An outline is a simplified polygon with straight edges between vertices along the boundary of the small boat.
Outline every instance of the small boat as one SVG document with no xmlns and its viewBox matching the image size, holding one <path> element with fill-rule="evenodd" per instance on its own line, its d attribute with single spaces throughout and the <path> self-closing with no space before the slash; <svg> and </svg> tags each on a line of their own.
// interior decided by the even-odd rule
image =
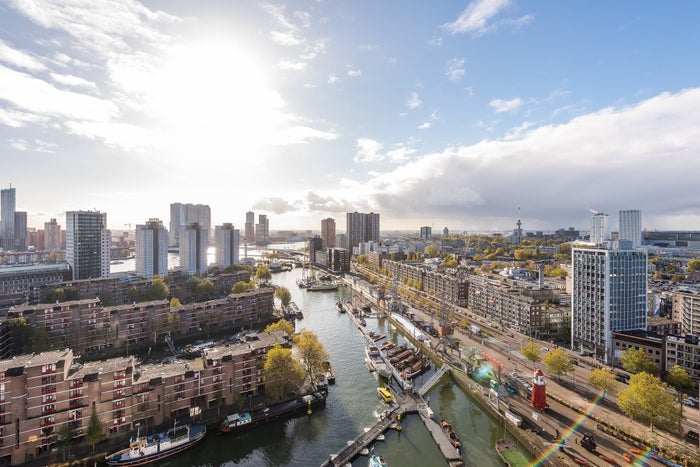
<svg viewBox="0 0 700 467">
<path fill-rule="evenodd" d="M 369 460 L 368 463 L 368 467 L 388 467 L 387 463 L 382 456 L 376 455 L 372 455 Z"/>
<path fill-rule="evenodd" d="M 613 458 L 608 456 L 600 455 L 599 454 L 599 458 L 607 462 L 612 465 L 621 465 Z"/>
<path fill-rule="evenodd" d="M 496 441 L 495 446 L 496 450 L 506 466 L 512 467 L 529 466 L 530 463 L 523 453 L 519 450 L 515 444 L 509 440 L 501 438 Z"/>
<path fill-rule="evenodd" d="M 387 403 L 391 403 L 393 401 L 393 397 L 389 389 L 384 387 L 380 387 L 376 390 L 379 396 L 383 401 Z"/>
<path fill-rule="evenodd" d="M 296 318 L 297 320 L 301 320 L 305 317 L 300 309 L 296 314 Z"/>
<path fill-rule="evenodd" d="M 633 449 L 630 449 L 630 452 L 634 454 L 638 454 L 639 455 L 644 454 L 644 451 L 640 449 L 635 448 L 631 448 Z"/>
<path fill-rule="evenodd" d="M 632 459 L 630 455 L 626 453 L 623 453 L 623 457 L 628 463 L 632 463 Z"/>
<path fill-rule="evenodd" d="M 183 451 L 189 448 L 204 438 L 206 433 L 206 425 L 188 425 L 175 426 L 165 432 L 141 437 L 138 430 L 136 438 L 131 440 L 129 447 L 106 456 L 106 463 L 111 466 L 137 466 L 151 463 L 168 457 Z"/>
<path fill-rule="evenodd" d="M 306 286 L 306 290 L 311 291 L 330 291 L 337 290 L 338 286 L 338 285 L 333 283 L 329 284 L 315 283 L 314 284 L 308 285 Z"/>
<path fill-rule="evenodd" d="M 581 465 L 586 467 L 590 466 L 590 463 L 587 461 L 583 459 L 577 458 L 579 457 L 574 457 L 573 460 L 576 464 Z"/>
<path fill-rule="evenodd" d="M 447 435 L 448 438 L 453 447 L 457 449 L 461 449 L 461 444 L 460 440 L 458 436 L 454 430 L 451 423 L 444 419 L 441 419 L 441 426 L 443 430 Z"/>
<path fill-rule="evenodd" d="M 378 441 L 384 441 L 385 439 L 385 435 L 382 433 L 380 433 L 375 439 Z"/>
<path fill-rule="evenodd" d="M 322 367 L 325 374 L 325 377 L 329 385 L 335 384 L 335 377 L 330 361 L 325 361 L 322 363 Z"/>
<path fill-rule="evenodd" d="M 368 448 L 364 448 L 359 451 L 359 454 L 365 456 L 369 455 L 369 450 Z"/>
</svg>

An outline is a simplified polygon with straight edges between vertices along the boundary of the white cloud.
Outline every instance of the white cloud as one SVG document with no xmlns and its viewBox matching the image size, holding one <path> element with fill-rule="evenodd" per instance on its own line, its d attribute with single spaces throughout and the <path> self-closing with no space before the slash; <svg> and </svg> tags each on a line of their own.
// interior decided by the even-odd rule
<svg viewBox="0 0 700 467">
<path fill-rule="evenodd" d="M 394 149 L 387 151 L 387 156 L 391 161 L 396 163 L 408 160 L 409 156 L 417 152 L 415 149 L 407 147 L 403 144 L 396 144 Z"/>
<path fill-rule="evenodd" d="M 283 70 L 301 71 L 305 69 L 309 63 L 305 62 L 296 62 L 286 61 L 286 60 L 279 63 L 278 67 Z"/>
<path fill-rule="evenodd" d="M 493 108 L 496 113 L 509 112 L 515 110 L 520 107 L 523 103 L 522 99 L 517 97 L 510 100 L 494 99 L 489 102 L 489 106 Z"/>
<path fill-rule="evenodd" d="M 431 127 L 431 122 L 425 122 L 419 126 L 418 129 L 427 129 Z"/>
<path fill-rule="evenodd" d="M 95 83 L 87 80 L 83 78 L 72 75 L 68 75 L 55 73 L 51 72 L 50 75 L 53 80 L 57 83 L 73 87 L 84 88 L 93 91 L 97 91 L 97 87 Z"/>
<path fill-rule="evenodd" d="M 327 82 L 329 83 L 327 84 L 334 84 L 340 81 L 340 78 L 334 74 L 332 73 L 331 73 L 328 78 Z"/>
<path fill-rule="evenodd" d="M 47 117 L 43 116 L 11 109 L 4 108 L 0 108 L 0 124 L 13 128 L 18 128 L 23 127 L 29 124 L 38 123 L 44 123 L 48 121 Z"/>
<path fill-rule="evenodd" d="M 458 59 L 459 58 L 454 58 L 447 61 L 447 68 L 446 75 L 450 81 L 458 81 L 463 77 L 465 73 L 465 69 L 464 65 L 465 61 L 464 58 Z"/>
<path fill-rule="evenodd" d="M 298 36 L 298 33 L 294 31 L 271 31 L 270 34 L 272 41 L 280 45 L 287 46 L 296 46 L 304 43 L 304 38 Z"/>
<path fill-rule="evenodd" d="M 359 138 L 356 143 L 357 151 L 353 161 L 362 163 L 371 162 L 377 162 L 384 159 L 384 155 L 382 154 L 383 144 L 375 140 L 368 138 Z"/>
<path fill-rule="evenodd" d="M 466 8 L 454 22 L 444 25 L 445 29 L 454 34 L 467 32 L 480 33 L 486 32 L 489 27 L 488 22 L 502 10 L 510 4 L 510 0 L 475 0 Z"/>
<path fill-rule="evenodd" d="M 38 59 L 29 53 L 17 50 L 1 40 L 0 41 L 0 61 L 26 70 L 35 71 L 42 71 L 46 70 L 45 65 L 41 63 Z"/>
<path fill-rule="evenodd" d="M 11 148 L 20 151 L 26 151 L 29 149 L 26 140 L 22 138 L 18 138 L 16 139 L 10 139 L 9 142 Z"/>
<path fill-rule="evenodd" d="M 349 68 L 347 73 L 349 77 L 358 77 L 362 76 L 362 71 L 359 69 Z"/>
<path fill-rule="evenodd" d="M 406 104 L 408 108 L 412 109 L 416 109 L 420 107 L 422 104 L 422 102 L 417 92 L 412 92 L 409 97 Z"/>
<path fill-rule="evenodd" d="M 275 21 L 275 28 L 270 33 L 271 40 L 279 45 L 288 46 L 297 46 L 306 42 L 306 39 L 302 36 L 301 31 L 302 27 L 307 27 L 310 17 L 307 13 L 301 12 L 295 12 L 292 17 L 301 23 L 301 27 L 295 24 L 292 20 L 285 15 L 285 5 L 274 5 L 267 3 L 262 5 L 263 9 L 269 13 Z"/>
<path fill-rule="evenodd" d="M 36 145 L 35 150 L 36 152 L 49 153 L 55 153 L 58 146 L 56 143 L 47 142 L 36 138 L 35 143 Z"/>
<path fill-rule="evenodd" d="M 440 47 L 442 44 L 442 37 L 440 36 L 438 36 L 431 39 L 427 42 L 427 45 L 431 47 Z"/>
</svg>

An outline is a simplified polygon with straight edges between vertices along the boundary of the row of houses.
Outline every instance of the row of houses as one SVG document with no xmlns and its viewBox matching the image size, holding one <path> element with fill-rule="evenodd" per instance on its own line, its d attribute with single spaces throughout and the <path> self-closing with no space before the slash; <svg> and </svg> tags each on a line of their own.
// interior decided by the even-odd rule
<svg viewBox="0 0 700 467">
<path fill-rule="evenodd" d="M 99 298 L 84 299 L 51 304 L 21 305 L 10 308 L 7 314 L 8 319 L 24 317 L 34 329 L 47 329 L 53 347 L 69 347 L 80 353 L 92 352 L 150 342 L 162 342 L 166 335 L 175 338 L 182 336 L 230 329 L 259 327 L 273 318 L 274 289 L 266 286 L 241 293 L 228 295 L 224 298 L 193 303 L 172 307 L 167 299 L 104 307 Z"/>
<path fill-rule="evenodd" d="M 103 427 L 103 435 L 109 438 L 131 431 L 137 425 L 146 428 L 166 423 L 177 417 L 185 417 L 220 404 L 231 404 L 249 395 L 255 395 L 264 390 L 265 382 L 263 371 L 266 352 L 276 345 L 291 347 L 289 335 L 281 331 L 247 335 L 242 341 L 235 344 L 210 348 L 203 351 L 203 356 L 194 360 L 161 364 L 144 364 L 134 357 L 80 363 L 71 349 L 18 356 L 0 361 L 0 463 L 18 465 L 53 447 L 62 426 L 67 426 L 76 440 L 84 438 L 93 410 L 97 415 Z"/>
</svg>

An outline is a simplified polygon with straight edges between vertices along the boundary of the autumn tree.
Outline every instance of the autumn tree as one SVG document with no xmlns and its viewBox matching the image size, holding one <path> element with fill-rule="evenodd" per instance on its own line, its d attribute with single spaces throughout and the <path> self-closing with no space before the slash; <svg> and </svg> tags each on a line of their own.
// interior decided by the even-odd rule
<svg viewBox="0 0 700 467">
<path fill-rule="evenodd" d="M 182 305 L 180 299 L 177 297 L 172 297 L 169 304 L 170 308 L 181 307 Z"/>
<path fill-rule="evenodd" d="M 431 257 L 429 258 L 434 258 L 438 256 L 439 252 L 438 246 L 434 245 L 429 245 L 425 247 L 424 252 L 425 255 Z"/>
<path fill-rule="evenodd" d="M 259 265 L 256 271 L 255 277 L 259 284 L 270 280 L 272 276 L 271 273 L 266 265 Z"/>
<path fill-rule="evenodd" d="M 669 383 L 678 389 L 681 390 L 692 387 L 693 385 L 693 381 L 692 377 L 688 374 L 686 370 L 676 363 L 674 366 L 669 369 L 666 378 Z"/>
<path fill-rule="evenodd" d="M 239 294 L 247 291 L 251 289 L 251 284 L 248 282 L 242 281 L 238 281 L 232 286 L 231 293 L 234 294 Z"/>
<path fill-rule="evenodd" d="M 657 373 L 658 369 L 647 352 L 642 349 L 634 349 L 630 348 L 621 354 L 620 360 L 624 369 L 629 372 L 634 374 L 644 372 L 654 375 Z"/>
<path fill-rule="evenodd" d="M 85 441 L 92 446 L 93 454 L 95 449 L 95 445 L 102 440 L 103 436 L 103 426 L 101 421 L 99 419 L 94 405 L 93 403 L 92 412 L 89 421 L 87 431 L 85 435 Z"/>
<path fill-rule="evenodd" d="M 300 363 L 293 358 L 291 349 L 282 348 L 278 343 L 268 351 L 265 360 L 264 369 L 266 394 L 274 400 L 281 400 L 288 392 L 295 391 L 303 384 L 305 372 Z"/>
<path fill-rule="evenodd" d="M 294 334 L 295 330 L 294 324 L 291 323 L 283 319 L 281 319 L 274 323 L 269 324 L 264 330 L 264 332 L 272 332 L 281 330 L 285 332 L 290 337 Z"/>
<path fill-rule="evenodd" d="M 593 369 L 589 376 L 589 383 L 593 388 L 603 391 L 603 395 L 608 392 L 616 394 L 618 386 L 613 371 L 605 366 L 605 368 Z"/>
<path fill-rule="evenodd" d="M 557 376 L 560 377 L 573 370 L 573 361 L 565 351 L 559 347 L 546 353 L 542 359 L 548 371 Z"/>
<path fill-rule="evenodd" d="M 287 288 L 283 287 L 276 287 L 274 294 L 275 298 L 279 299 L 283 307 L 286 308 L 291 301 L 291 293 Z"/>
<path fill-rule="evenodd" d="M 690 260 L 687 265 L 687 271 L 690 272 L 700 271 L 700 260 L 696 259 L 692 260 Z"/>
<path fill-rule="evenodd" d="M 676 398 L 669 392 L 667 384 L 662 382 L 659 378 L 646 372 L 639 372 L 630 378 L 629 386 L 621 391 L 618 397 L 617 403 L 620 409 L 629 417 L 649 424 L 652 428 L 655 425 L 671 431 L 680 429 L 682 419 L 682 411 L 681 404 L 677 403 Z"/>
<path fill-rule="evenodd" d="M 158 300 L 162 300 L 168 297 L 169 293 L 169 289 L 165 282 L 161 276 L 154 276 L 149 287 L 146 290 L 143 298 L 147 301 Z"/>
<path fill-rule="evenodd" d="M 305 330 L 294 337 L 294 343 L 299 353 L 302 366 L 306 375 L 310 380 L 314 381 L 314 376 L 322 371 L 322 363 L 329 359 L 329 355 L 315 333 L 310 330 Z"/>
<path fill-rule="evenodd" d="M 540 361 L 541 357 L 540 356 L 541 350 L 534 341 L 529 341 L 521 347 L 520 351 L 523 356 L 534 364 Z"/>
</svg>

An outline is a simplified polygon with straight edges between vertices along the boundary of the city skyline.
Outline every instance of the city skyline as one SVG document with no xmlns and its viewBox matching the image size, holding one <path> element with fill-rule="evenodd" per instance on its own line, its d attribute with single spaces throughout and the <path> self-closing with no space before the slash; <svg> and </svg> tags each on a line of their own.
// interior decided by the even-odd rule
<svg viewBox="0 0 700 467">
<path fill-rule="evenodd" d="M 64 223 L 66 211 L 95 209 L 108 214 L 108 228 L 119 229 L 157 218 L 167 223 L 172 202 L 210 205 L 212 226 L 230 222 L 244 234 L 245 212 L 268 216 L 271 230 L 319 228 L 322 219 L 334 218 L 343 232 L 346 212 L 381 212 L 383 230 L 417 230 L 422 226 L 459 231 L 510 231 L 521 218 L 524 230 L 554 230 L 571 226 L 586 230 L 591 208 L 609 213 L 615 229 L 619 210 L 641 209 L 644 229 L 700 230 L 700 204 L 691 189 L 700 163 L 700 65 L 693 59 L 700 41 L 696 26 L 700 5 L 688 0 L 668 5 L 633 1 L 531 4 L 506 0 L 479 0 L 440 4 L 385 2 L 278 2 L 221 4 L 217 2 L 94 2 L 1 0 L 0 25 L 0 188 L 16 187 L 16 211 L 27 212 L 27 226 L 40 228 L 53 217 Z"/>
</svg>

